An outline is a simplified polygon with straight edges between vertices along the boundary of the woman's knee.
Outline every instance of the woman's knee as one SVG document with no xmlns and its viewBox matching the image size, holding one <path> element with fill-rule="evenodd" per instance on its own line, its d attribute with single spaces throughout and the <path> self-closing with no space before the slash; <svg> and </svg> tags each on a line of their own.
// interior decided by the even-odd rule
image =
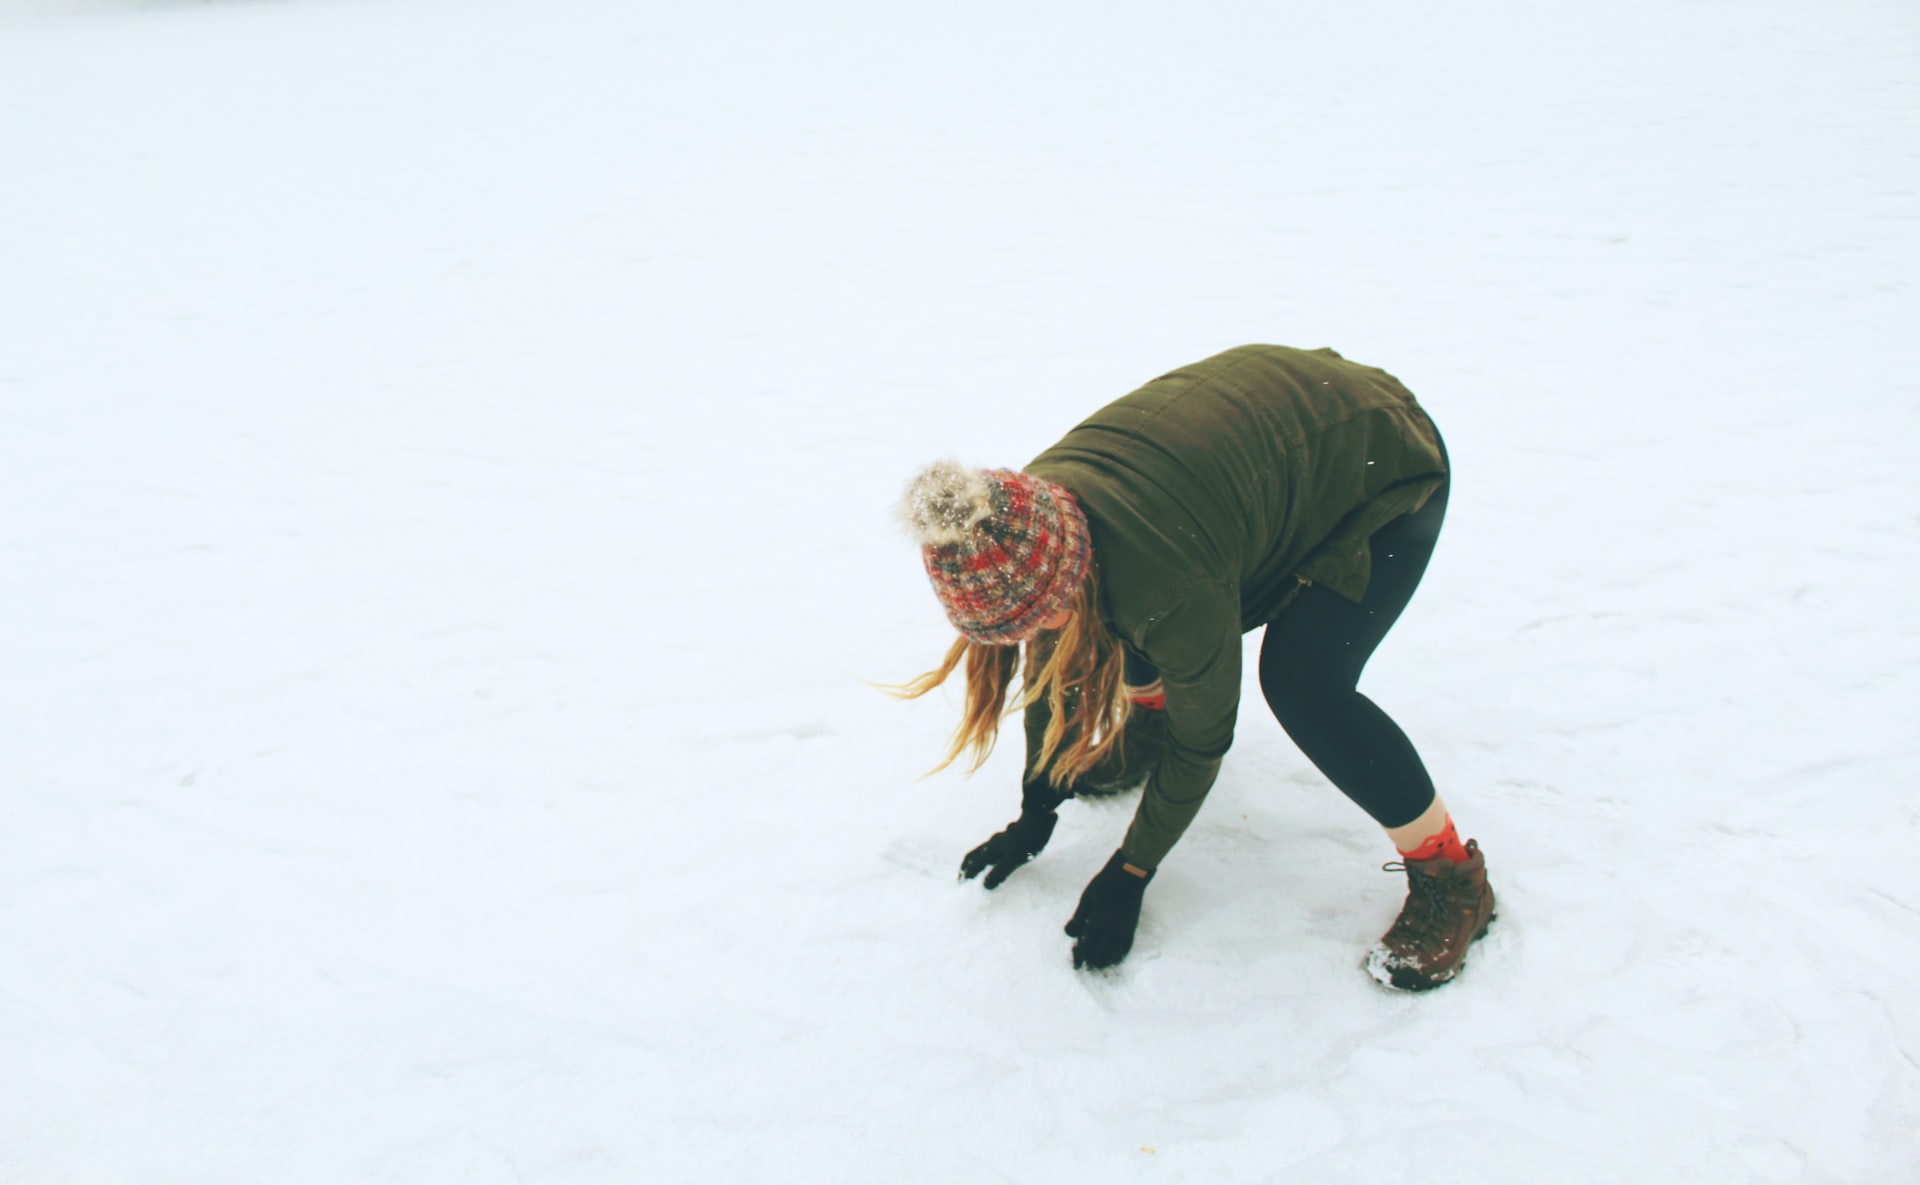
<svg viewBox="0 0 1920 1185">
<path fill-rule="evenodd" d="M 1346 710 L 1349 699 L 1357 694 L 1353 686 L 1322 678 L 1272 677 L 1262 670 L 1262 691 L 1272 713 L 1289 735 L 1324 731 L 1325 722 L 1339 719 Z"/>
</svg>

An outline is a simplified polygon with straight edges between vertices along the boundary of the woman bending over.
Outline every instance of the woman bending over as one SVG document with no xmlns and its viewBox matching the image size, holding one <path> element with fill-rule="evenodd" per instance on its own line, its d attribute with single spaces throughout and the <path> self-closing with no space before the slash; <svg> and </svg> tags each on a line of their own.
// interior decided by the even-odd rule
<svg viewBox="0 0 1920 1185">
<path fill-rule="evenodd" d="M 1067 927 L 1076 968 L 1109 968 L 1129 953 L 1147 884 L 1200 809 L 1233 738 L 1242 682 L 1242 634 L 1260 629 L 1259 683 L 1273 715 L 1320 772 L 1387 831 L 1409 883 L 1404 909 L 1364 963 L 1371 976 L 1392 987 L 1420 991 L 1450 980 L 1495 914 L 1483 856 L 1472 839 L 1463 844 L 1412 743 L 1385 713 L 1356 689 L 1364 666 L 1419 584 L 1445 516 L 1449 475 L 1446 451 L 1432 420 L 1394 377 L 1333 352 L 1258 345 L 1240 347 L 1175 371 L 1100 409 L 1019 472 L 933 464 L 912 481 L 901 507 L 939 600 L 960 635 L 940 667 L 905 686 L 908 697 L 923 695 L 963 670 L 966 708 L 947 761 L 967 752 L 978 769 L 1010 708 L 1023 706 L 1027 756 L 1020 817 L 964 857 L 960 875 L 994 888 L 1044 849 L 1065 799 L 1144 786 L 1139 806 L 1120 847 L 1087 886 Z"/>
</svg>

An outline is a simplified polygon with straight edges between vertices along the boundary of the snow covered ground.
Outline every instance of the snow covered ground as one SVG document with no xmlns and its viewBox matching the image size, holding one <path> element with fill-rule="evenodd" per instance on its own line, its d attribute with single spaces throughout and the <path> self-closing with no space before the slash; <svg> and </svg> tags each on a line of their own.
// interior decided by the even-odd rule
<svg viewBox="0 0 1920 1185">
<path fill-rule="evenodd" d="M 1908 0 L 1373 3 L 637 5 L 614 0 L 4 0 L 0 26 L 0 1173 L 4 1185 L 609 1182 L 1891 1183 L 1920 1181 L 1920 474 L 1920 14 Z M 953 881 L 959 856 L 1012 816 L 1019 755 L 921 782 L 954 719 L 952 698 L 897 705 L 868 686 L 925 670 L 950 637 L 889 510 L 906 476 L 935 456 L 1017 466 L 1097 405 L 1178 364 L 1249 340 L 1332 347 L 1400 374 L 1445 429 L 1458 472 L 1448 527 L 1427 582 L 1365 684 L 1413 733 L 1462 824 L 1487 849 L 1503 915 L 1459 982 L 1421 999 L 1380 991 L 1358 966 L 1400 899 L 1385 841 L 1250 707 L 1214 798 L 1154 884 L 1134 956 L 1110 977 L 1075 974 L 1059 926 L 1125 826 L 1131 803 L 1068 807 L 1051 850 L 994 895 Z"/>
</svg>

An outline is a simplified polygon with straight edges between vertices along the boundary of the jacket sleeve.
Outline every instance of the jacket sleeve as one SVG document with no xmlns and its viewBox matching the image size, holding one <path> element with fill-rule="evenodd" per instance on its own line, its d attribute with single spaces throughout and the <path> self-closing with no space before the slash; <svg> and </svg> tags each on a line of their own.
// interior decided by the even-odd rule
<svg viewBox="0 0 1920 1185">
<path fill-rule="evenodd" d="M 1232 743 L 1240 695 L 1242 652 L 1237 589 L 1203 584 L 1153 621 L 1144 640 L 1145 656 L 1161 670 L 1166 699 L 1168 745 L 1144 788 L 1143 797 L 1121 848 L 1127 860 L 1140 868 L 1156 869 L 1193 820 L 1215 780 L 1221 759 Z"/>
</svg>

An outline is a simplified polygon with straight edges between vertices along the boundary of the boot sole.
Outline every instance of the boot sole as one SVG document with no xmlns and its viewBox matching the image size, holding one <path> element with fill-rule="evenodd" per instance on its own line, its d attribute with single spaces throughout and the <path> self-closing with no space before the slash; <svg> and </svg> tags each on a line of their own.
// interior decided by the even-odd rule
<svg viewBox="0 0 1920 1185">
<path fill-rule="evenodd" d="M 1118 797 L 1132 793 L 1143 788 L 1149 776 L 1144 774 L 1136 780 L 1125 780 L 1089 785 L 1074 784 L 1072 797 L 1080 799 L 1094 799 Z"/>
</svg>

